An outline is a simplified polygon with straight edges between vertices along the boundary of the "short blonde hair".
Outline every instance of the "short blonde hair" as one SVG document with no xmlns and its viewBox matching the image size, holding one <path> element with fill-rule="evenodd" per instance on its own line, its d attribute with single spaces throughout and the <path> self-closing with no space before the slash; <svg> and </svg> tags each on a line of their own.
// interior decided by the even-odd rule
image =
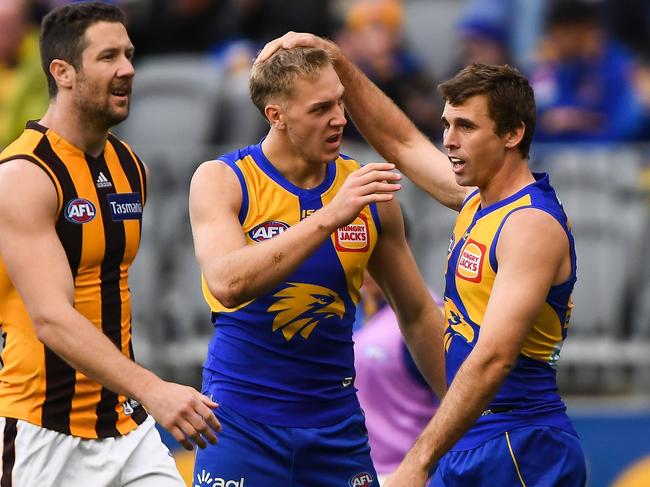
<svg viewBox="0 0 650 487">
<path fill-rule="evenodd" d="M 297 47 L 290 49 L 280 49 L 264 62 L 254 65 L 249 76 L 249 88 L 251 99 L 262 115 L 265 117 L 265 107 L 273 97 L 290 98 L 295 79 L 299 77 L 309 79 L 315 79 L 324 67 L 334 64 L 328 52 L 322 49 Z"/>
</svg>

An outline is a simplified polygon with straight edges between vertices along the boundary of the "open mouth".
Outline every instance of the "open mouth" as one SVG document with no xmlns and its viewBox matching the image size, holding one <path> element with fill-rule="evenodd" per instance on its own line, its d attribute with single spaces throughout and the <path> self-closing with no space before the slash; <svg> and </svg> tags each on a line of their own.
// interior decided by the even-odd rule
<svg viewBox="0 0 650 487">
<path fill-rule="evenodd" d="M 452 156 L 448 156 L 448 158 L 452 164 L 452 168 L 454 171 L 459 170 L 464 166 L 466 162 L 462 159 L 457 157 Z"/>
<path fill-rule="evenodd" d="M 131 89 L 129 88 L 116 88 L 111 91 L 112 95 L 117 97 L 124 98 L 128 97 L 131 93 Z"/>
<path fill-rule="evenodd" d="M 340 142 L 342 134 L 340 133 L 339 133 L 331 136 L 326 139 L 326 142 L 330 144 L 335 144 Z"/>
</svg>

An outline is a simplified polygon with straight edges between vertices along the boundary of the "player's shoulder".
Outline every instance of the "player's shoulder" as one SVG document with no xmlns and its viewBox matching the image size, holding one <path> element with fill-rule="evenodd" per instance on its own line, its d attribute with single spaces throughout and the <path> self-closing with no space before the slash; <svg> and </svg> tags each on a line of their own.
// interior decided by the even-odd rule
<svg viewBox="0 0 650 487">
<path fill-rule="evenodd" d="M 12 182 L 24 182 L 25 178 L 29 178 L 30 184 L 24 189 L 28 189 L 32 182 L 32 177 L 38 180 L 41 176 L 47 181 L 47 177 L 43 170 L 26 155 L 18 155 L 13 158 L 5 160 L 0 162 L 0 182 L 4 182 L 6 184 Z"/>
<path fill-rule="evenodd" d="M 199 183 L 211 183 L 220 185 L 224 183 L 235 182 L 237 178 L 233 170 L 232 165 L 220 158 L 202 162 L 196 169 L 192 178 L 192 184 Z"/>
<path fill-rule="evenodd" d="M 566 231 L 555 217 L 543 209 L 531 206 L 518 209 L 510 214 L 505 221 L 499 237 L 499 248 L 507 248 L 522 247 L 531 250 L 536 246 L 550 253 L 555 250 L 562 251 L 566 246 Z"/>
<path fill-rule="evenodd" d="M 363 163 L 359 160 L 353 157 L 346 154 L 341 153 L 337 159 L 334 162 L 339 170 L 344 172 L 347 174 L 356 170 L 362 167 Z"/>
<path fill-rule="evenodd" d="M 58 200 L 57 190 L 48 175 L 39 167 L 31 161 L 26 159 L 17 158 L 3 162 L 0 166 L 0 212 L 13 213 L 24 215 L 27 209 L 33 215 L 39 212 L 39 208 L 43 207 L 49 212 L 50 208 L 56 208 Z M 24 183 L 29 180 L 29 184 Z"/>
</svg>

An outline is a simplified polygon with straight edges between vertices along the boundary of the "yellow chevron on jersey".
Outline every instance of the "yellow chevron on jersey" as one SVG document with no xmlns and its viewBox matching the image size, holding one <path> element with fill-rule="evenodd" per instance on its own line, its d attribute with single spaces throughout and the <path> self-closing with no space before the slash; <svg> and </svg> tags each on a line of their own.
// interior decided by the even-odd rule
<svg viewBox="0 0 650 487">
<path fill-rule="evenodd" d="M 267 172 L 272 168 L 258 165 L 253 153 L 249 153 L 229 163 L 242 182 L 243 200 L 240 220 L 249 245 L 255 244 L 279 234 L 310 215 L 315 210 L 302 208 L 300 198 L 278 182 L 279 175 Z M 345 271 L 348 283 L 347 288 L 355 305 L 359 302 L 364 270 L 378 237 L 376 218 L 370 208 L 366 207 L 353 222 L 337 230 L 331 237 L 339 260 Z M 359 162 L 341 156 L 334 163 L 335 175 L 331 184 L 324 188 L 321 197 L 322 205 L 329 203 L 336 194 L 349 174 L 360 167 Z M 247 306 L 249 302 L 232 309 L 225 308 L 210 292 L 203 277 L 202 286 L 205 299 L 213 312 L 230 312 Z M 309 301 L 311 294 L 306 292 L 294 298 L 302 303 Z M 301 287 L 297 282 L 292 284 L 306 290 L 313 283 L 305 283 Z M 279 309 L 275 304 L 271 312 Z"/>
<path fill-rule="evenodd" d="M 272 289 L 235 309 L 227 309 L 210 293 L 203 279 L 203 293 L 212 311 L 212 322 L 215 327 L 204 368 L 213 384 L 209 389 L 220 402 L 257 421 L 275 425 L 317 427 L 333 424 L 347 417 L 359 408 L 353 384 L 355 374 L 352 330 L 364 272 L 381 230 L 377 209 L 374 204 L 363 209 L 356 219 L 336 230 L 283 281 Z M 266 157 L 259 143 L 219 157 L 236 175 L 242 190 L 242 202 L 238 217 L 248 245 L 265 245 L 264 241 L 276 237 L 331 202 L 350 173 L 361 167 L 358 162 L 343 156 L 326 164 L 324 180 L 314 188 L 306 189 L 295 186 L 282 175 Z"/>
<path fill-rule="evenodd" d="M 495 252 L 498 235 L 507 216 L 518 209 L 530 207 L 556 211 L 553 205 L 533 200 L 535 192 L 524 191 L 492 209 L 481 210 L 479 192 L 470 196 L 462 208 L 453 231 L 446 271 L 448 284 L 453 280 L 451 288 L 456 291 L 445 298 L 445 310 L 449 335 L 445 342 L 447 350 L 453 335 L 462 337 L 471 344 L 477 337 L 497 273 L 497 265 Z M 572 305 L 569 293 L 559 307 L 554 305 L 552 301 L 547 299 L 535 320 L 523 346 L 522 355 L 552 364 L 564 338 Z M 562 306 L 569 309 L 561 311 Z M 471 327 L 476 333 L 469 332 Z"/>
<path fill-rule="evenodd" d="M 496 250 L 501 229 L 511 214 L 525 208 L 533 208 L 546 212 L 562 226 L 567 238 L 572 267 L 570 277 L 564 282 L 550 287 L 541 310 L 534 319 L 516 361 L 487 406 L 492 413 L 481 416 L 453 448 L 457 450 L 468 450 L 511 429 L 536 424 L 555 427 L 576 434 L 565 412 L 565 407 L 557 391 L 556 368 L 560 350 L 566 336 L 571 307 L 571 295 L 576 279 L 576 265 L 575 244 L 563 209 L 549 181 L 548 174 L 534 174 L 535 181 L 508 197 L 483 209 L 478 191 L 469 196 L 461 209 L 450 241 L 445 278 L 445 315 L 448 322 L 444 339 L 447 384 L 451 384 L 465 361 L 469 357 L 480 338 L 482 324 L 499 267 Z M 510 325 L 507 321 L 498 324 L 504 331 Z M 501 339 L 508 339 L 505 332 Z"/>
</svg>

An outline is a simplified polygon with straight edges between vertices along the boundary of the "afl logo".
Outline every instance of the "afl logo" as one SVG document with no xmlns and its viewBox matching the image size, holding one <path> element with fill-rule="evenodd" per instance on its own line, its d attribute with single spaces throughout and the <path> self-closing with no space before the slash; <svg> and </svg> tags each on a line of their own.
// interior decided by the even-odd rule
<svg viewBox="0 0 650 487">
<path fill-rule="evenodd" d="M 253 241 L 260 242 L 270 239 L 282 233 L 290 227 L 289 225 L 283 222 L 274 220 L 262 223 L 256 226 L 248 232 L 248 235 Z"/>
<path fill-rule="evenodd" d="M 96 215 L 96 210 L 94 205 L 91 201 L 81 198 L 77 198 L 69 202 L 66 207 L 64 213 L 66 220 L 72 223 L 79 224 L 87 223 L 94 219 Z"/>
<path fill-rule="evenodd" d="M 356 475 L 350 479 L 348 483 L 350 487 L 365 487 L 370 486 L 373 482 L 373 478 L 371 474 L 367 472 L 363 472 Z"/>
</svg>

